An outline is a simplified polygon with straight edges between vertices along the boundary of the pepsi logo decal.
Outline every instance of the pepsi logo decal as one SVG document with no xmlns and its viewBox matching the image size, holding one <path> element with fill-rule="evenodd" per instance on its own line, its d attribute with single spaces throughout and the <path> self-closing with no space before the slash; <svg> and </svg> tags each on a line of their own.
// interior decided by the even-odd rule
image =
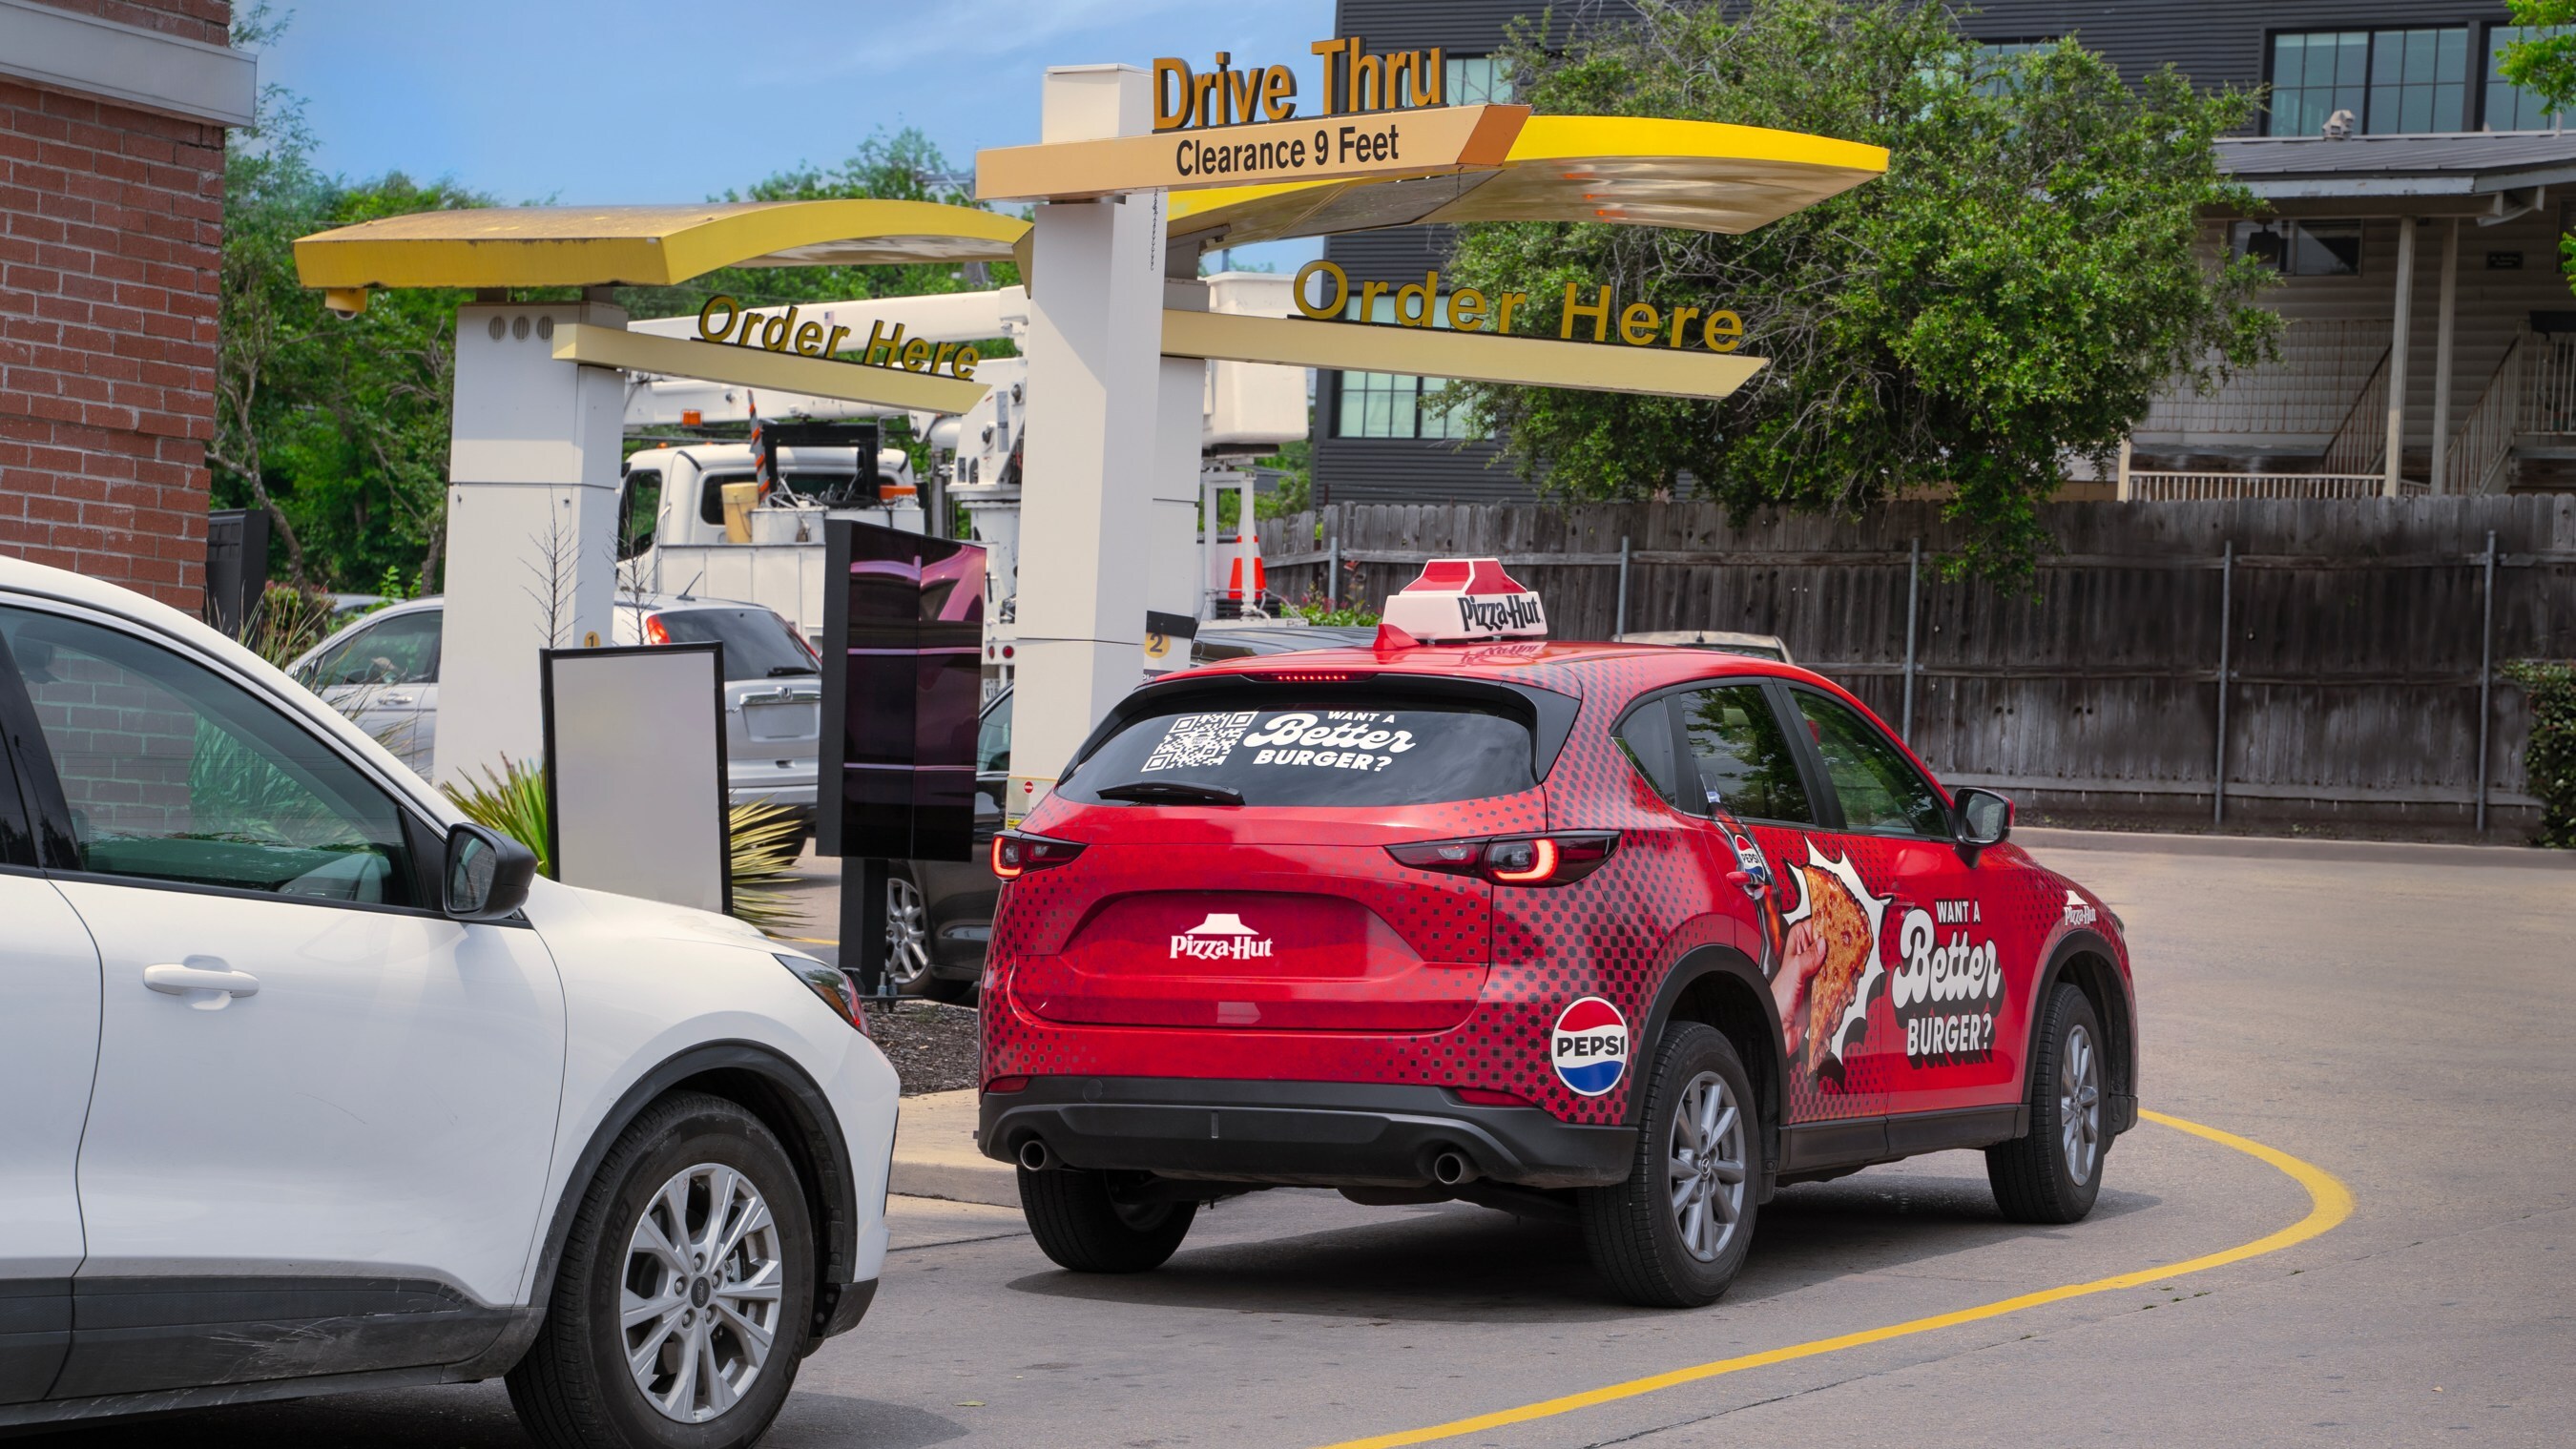
<svg viewBox="0 0 2576 1449">
<path fill-rule="evenodd" d="M 1614 1005 L 1598 997 L 1585 997 L 1572 1002 L 1560 1015 L 1550 1035 L 1551 1064 L 1568 1090 L 1590 1098 L 1611 1092 L 1622 1080 L 1631 1050 L 1630 1034 L 1624 1018 Z"/>
</svg>

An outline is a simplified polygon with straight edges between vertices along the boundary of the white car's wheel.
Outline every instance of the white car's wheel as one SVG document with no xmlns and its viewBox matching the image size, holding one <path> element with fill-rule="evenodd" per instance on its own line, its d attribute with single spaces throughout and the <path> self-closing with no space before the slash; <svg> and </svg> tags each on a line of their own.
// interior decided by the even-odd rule
<svg viewBox="0 0 2576 1449">
<path fill-rule="evenodd" d="M 511 1397 L 531 1437 L 553 1449 L 738 1449 L 760 1438 L 784 1402 L 810 1332 L 816 1255 L 806 1204 L 794 1167 L 769 1129 L 737 1103 L 683 1092 L 648 1107 L 605 1158 L 568 1235 L 544 1325 L 533 1347 L 507 1378 Z"/>
</svg>

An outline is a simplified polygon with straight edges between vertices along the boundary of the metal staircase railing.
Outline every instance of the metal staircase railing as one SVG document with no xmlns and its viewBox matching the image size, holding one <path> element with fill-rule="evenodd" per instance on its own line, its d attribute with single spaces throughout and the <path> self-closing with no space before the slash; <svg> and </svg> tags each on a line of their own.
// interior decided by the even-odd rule
<svg viewBox="0 0 2576 1449">
<path fill-rule="evenodd" d="M 2528 399 L 2523 377 L 2525 353 L 2533 339 L 2527 331 L 2518 334 L 2504 354 L 2485 389 L 2451 437 L 2440 491 L 2448 495 L 2489 493 L 2512 458 L 2515 439 L 2525 428 Z"/>
<path fill-rule="evenodd" d="M 2332 437 L 2320 461 L 2319 472 L 2336 475 L 2364 475 L 2384 472 L 2390 351 L 2384 348 L 2379 360 Z"/>
</svg>

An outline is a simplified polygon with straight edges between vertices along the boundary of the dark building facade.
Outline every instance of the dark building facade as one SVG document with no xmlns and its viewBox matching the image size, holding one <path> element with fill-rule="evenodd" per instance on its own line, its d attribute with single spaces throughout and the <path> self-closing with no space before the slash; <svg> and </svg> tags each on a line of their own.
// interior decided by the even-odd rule
<svg viewBox="0 0 2576 1449">
<path fill-rule="evenodd" d="M 2555 130 L 2559 121 L 2494 75 L 2494 54 L 2517 37 L 2502 0 L 1981 0 L 1961 23 L 1979 41 L 1998 48 L 2075 37 L 2133 79 L 2169 64 L 2205 88 L 2272 86 L 2272 103 L 2251 129 L 2254 136 L 2315 138 L 2339 115 L 2356 138 Z M 1528 486 L 1436 404 L 1436 384 L 1378 374 L 1324 372 L 1317 377 L 1313 472 L 1319 502 L 1516 501 L 1530 497 Z M 1453 100 L 1509 99 L 1509 79 L 1490 62 L 1516 18 L 1545 8 L 1507 0 L 1340 0 L 1337 33 L 1364 37 L 1370 50 L 1443 48 Z M 2360 356 L 2355 378 L 2312 386 L 2314 367 L 2302 365 L 2296 385 L 2319 393 L 2314 409 L 2343 418 L 2355 387 L 2366 389 L 2370 358 L 2386 351 L 2387 285 L 2353 278 L 2389 275 L 2399 221 L 2378 204 L 2332 202 L 2350 213 L 2355 261 L 2341 281 L 2302 285 L 2325 301 L 2377 315 L 2347 318 L 2339 346 Z M 1420 283 L 1426 270 L 1443 265 L 1453 239 L 1446 228 L 1400 228 L 1330 237 L 1324 255 L 1359 282 Z M 2327 447 L 2304 418 L 2270 420 L 2270 432 L 2170 429 L 2156 435 L 2183 466 L 2206 467 L 2210 457 L 2277 457 Z M 1551 10 L 1558 31 L 1623 23 L 1636 13 L 1624 0 L 1588 0 Z M 2298 249 L 2333 245 L 2341 233 L 2322 220 L 2303 231 L 2251 242 L 2285 249 L 2284 275 L 2299 277 Z M 2449 408 L 2423 402 L 2401 452 L 2420 459 L 2433 433 L 2447 435 Z M 2530 302 L 2518 294 L 2497 301 L 2494 348 L 2501 352 Z M 2521 227 L 2538 236 L 2559 224 L 2556 206 L 2532 209 Z M 2411 386 L 2429 394 L 2434 369 L 2429 353 Z M 2248 244 L 2216 221 L 2212 246 Z M 2493 368 L 2493 359 L 2468 356 L 2468 369 Z M 2512 242 L 2544 255 L 2549 240 Z M 2437 213 L 2420 210 L 2404 224 L 2434 221 Z"/>
</svg>

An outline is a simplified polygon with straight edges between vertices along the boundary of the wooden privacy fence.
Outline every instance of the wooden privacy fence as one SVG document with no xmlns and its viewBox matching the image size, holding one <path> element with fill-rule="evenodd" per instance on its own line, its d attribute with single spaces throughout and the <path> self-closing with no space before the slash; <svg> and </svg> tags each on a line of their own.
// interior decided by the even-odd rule
<svg viewBox="0 0 2576 1449">
<path fill-rule="evenodd" d="M 2261 827 L 2334 825 L 2361 833 L 2518 837 L 2528 833 L 2537 804 L 2522 788 L 2528 710 L 2499 669 L 2514 658 L 2576 658 L 2576 498 L 2449 498 L 2053 504 L 2040 511 L 2054 546 L 2027 585 L 1947 581 L 1936 563 L 1961 537 L 1932 504 L 1891 504 L 1858 520 L 1762 514 L 1735 528 L 1715 504 L 1338 506 L 1263 523 L 1260 535 L 1274 593 L 1379 605 L 1431 556 L 1495 555 L 1544 597 L 1556 638 L 1605 638 L 1621 632 L 1703 627 L 1779 635 L 1803 663 L 1849 688 L 1900 729 L 1947 782 L 2001 787 L 2050 819 L 2104 823 Z"/>
</svg>

